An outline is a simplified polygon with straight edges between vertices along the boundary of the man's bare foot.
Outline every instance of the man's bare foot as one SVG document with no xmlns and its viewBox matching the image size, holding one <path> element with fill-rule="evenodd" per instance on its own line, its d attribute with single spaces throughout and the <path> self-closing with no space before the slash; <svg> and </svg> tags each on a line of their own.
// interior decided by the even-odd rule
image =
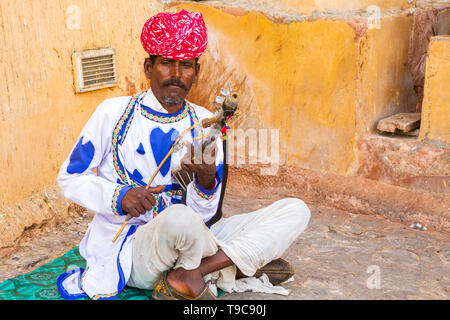
<svg viewBox="0 0 450 320">
<path fill-rule="evenodd" d="M 217 253 L 211 256 L 203 258 L 198 268 L 193 270 L 188 270 L 181 268 L 175 269 L 168 273 L 167 280 L 174 289 L 181 293 L 191 297 L 197 297 L 203 289 L 205 285 L 203 277 L 204 276 L 212 272 L 220 270 L 233 264 L 232 260 L 220 249 Z M 237 279 L 246 277 L 237 267 L 237 272 L 236 277 Z"/>
<path fill-rule="evenodd" d="M 205 283 L 202 275 L 199 269 L 188 270 L 181 268 L 170 271 L 167 276 L 167 280 L 172 287 L 179 292 L 186 295 L 191 297 L 195 297 L 199 295 L 204 287 Z"/>
<path fill-rule="evenodd" d="M 242 272 L 239 268 L 236 268 L 236 279 L 246 278 L 247 276 L 244 274 Z"/>
</svg>

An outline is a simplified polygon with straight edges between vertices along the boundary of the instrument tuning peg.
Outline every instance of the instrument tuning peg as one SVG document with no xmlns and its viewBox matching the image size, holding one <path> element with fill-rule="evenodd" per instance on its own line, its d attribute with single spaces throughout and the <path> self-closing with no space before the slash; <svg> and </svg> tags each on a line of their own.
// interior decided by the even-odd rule
<svg viewBox="0 0 450 320">
<path fill-rule="evenodd" d="M 220 91 L 221 95 L 225 96 L 225 97 L 229 96 L 230 92 L 226 89 L 225 88 L 221 88 Z"/>
<path fill-rule="evenodd" d="M 216 98 L 215 102 L 219 103 L 217 104 L 222 104 L 225 100 L 225 98 L 221 96 L 216 96 Z"/>
<path fill-rule="evenodd" d="M 232 92 L 233 90 L 233 85 L 231 81 L 230 82 L 229 80 L 228 85 L 229 90 L 227 91 Z"/>
</svg>

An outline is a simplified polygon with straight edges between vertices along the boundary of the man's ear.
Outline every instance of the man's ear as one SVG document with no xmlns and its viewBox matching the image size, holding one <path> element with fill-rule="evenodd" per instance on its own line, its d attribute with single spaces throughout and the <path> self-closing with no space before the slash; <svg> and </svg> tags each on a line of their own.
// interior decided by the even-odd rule
<svg viewBox="0 0 450 320">
<path fill-rule="evenodd" d="M 199 76 L 200 70 L 200 63 L 199 65 L 198 60 L 195 65 L 195 76 L 194 83 L 198 83 L 197 82 Z"/>
<path fill-rule="evenodd" d="M 150 79 L 151 79 L 151 75 L 152 69 L 153 66 L 151 61 L 149 57 L 147 57 L 144 62 L 144 72 L 147 78 Z"/>
</svg>

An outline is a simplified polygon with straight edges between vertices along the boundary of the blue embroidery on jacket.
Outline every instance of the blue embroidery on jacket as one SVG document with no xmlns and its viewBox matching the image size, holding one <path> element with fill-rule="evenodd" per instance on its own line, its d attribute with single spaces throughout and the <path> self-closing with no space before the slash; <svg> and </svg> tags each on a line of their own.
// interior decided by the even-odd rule
<svg viewBox="0 0 450 320">
<path fill-rule="evenodd" d="M 87 143 L 82 144 L 83 137 L 81 137 L 78 142 L 69 158 L 70 161 L 66 171 L 70 174 L 81 173 L 88 169 L 93 159 L 95 152 L 95 148 L 91 141 L 85 142 Z"/>
<path fill-rule="evenodd" d="M 155 127 L 150 134 L 150 143 L 153 155 L 158 167 L 162 161 L 168 153 L 173 144 L 178 137 L 179 133 L 176 129 L 172 128 L 165 134 L 159 127 Z M 161 166 L 160 173 L 164 176 L 166 176 L 170 169 L 171 163 L 171 156 L 169 156 L 165 163 Z"/>
<path fill-rule="evenodd" d="M 146 154 L 145 153 L 145 151 L 142 143 L 140 143 L 138 149 L 136 150 L 137 152 L 138 153 L 142 155 Z"/>
<path fill-rule="evenodd" d="M 130 179 L 136 183 L 137 183 L 142 186 L 146 186 L 147 184 L 142 180 L 143 178 L 142 174 L 136 169 L 135 169 L 132 174 L 131 172 L 127 170 L 127 173 Z"/>
</svg>

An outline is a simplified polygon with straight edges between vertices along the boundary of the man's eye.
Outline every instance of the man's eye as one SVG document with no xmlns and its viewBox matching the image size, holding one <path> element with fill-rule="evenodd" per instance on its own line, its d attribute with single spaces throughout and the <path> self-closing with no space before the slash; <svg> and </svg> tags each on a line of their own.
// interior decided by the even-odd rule
<svg viewBox="0 0 450 320">
<path fill-rule="evenodd" d="M 182 66 L 187 68 L 191 68 L 193 65 L 191 63 L 185 62 L 186 63 L 182 63 Z"/>
</svg>

